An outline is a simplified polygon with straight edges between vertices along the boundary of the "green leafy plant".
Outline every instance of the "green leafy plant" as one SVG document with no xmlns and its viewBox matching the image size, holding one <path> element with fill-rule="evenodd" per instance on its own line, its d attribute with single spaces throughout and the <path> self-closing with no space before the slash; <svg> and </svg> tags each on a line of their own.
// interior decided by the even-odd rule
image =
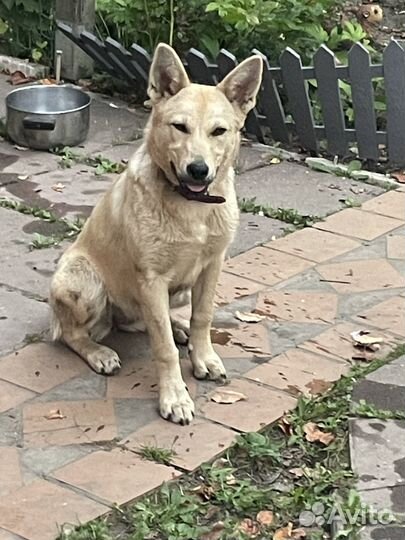
<svg viewBox="0 0 405 540">
<path fill-rule="evenodd" d="M 171 449 L 166 448 L 162 448 L 155 446 L 145 445 L 139 448 L 138 452 L 144 459 L 167 465 L 171 462 L 169 461 L 177 454 Z"/>
</svg>

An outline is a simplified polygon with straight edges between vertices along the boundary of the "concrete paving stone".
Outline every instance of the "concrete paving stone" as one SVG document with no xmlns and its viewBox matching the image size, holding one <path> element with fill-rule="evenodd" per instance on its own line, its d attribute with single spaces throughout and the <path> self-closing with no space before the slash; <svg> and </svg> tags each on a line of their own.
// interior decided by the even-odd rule
<svg viewBox="0 0 405 540">
<path fill-rule="evenodd" d="M 322 323 L 326 324 L 333 323 L 337 314 L 338 298 L 336 294 L 328 293 L 320 293 L 290 290 L 276 291 L 269 290 L 269 291 L 258 292 L 256 308 L 257 312 L 268 317 L 269 319 L 279 321 L 286 321 L 300 323 Z"/>
<path fill-rule="evenodd" d="M 0 527 L 30 540 L 53 540 L 60 532 L 60 527 L 65 523 L 78 525 L 95 518 L 108 511 L 108 507 L 98 503 L 74 492 L 44 480 L 39 480 L 28 486 L 24 486 L 10 495 L 0 498 Z"/>
<path fill-rule="evenodd" d="M 378 336 L 384 339 L 380 349 L 375 352 L 364 352 L 361 348 L 355 347 L 353 339 L 351 337 L 351 333 L 355 331 L 370 331 L 370 329 L 358 324 L 349 323 L 345 322 L 332 327 L 309 340 L 300 344 L 299 347 L 312 352 L 332 358 L 341 358 L 349 362 L 361 356 L 365 355 L 367 361 L 377 358 L 384 358 L 392 349 L 396 343 L 395 338 L 383 332 L 378 332 Z"/>
<path fill-rule="evenodd" d="M 328 264 L 322 264 L 317 267 L 317 271 L 323 279 L 328 280 L 333 288 L 340 294 L 351 294 L 365 291 L 384 290 L 405 287 L 405 279 L 386 259 L 379 259 L 346 261 Z"/>
<path fill-rule="evenodd" d="M 229 255 L 233 257 L 262 244 L 270 241 L 271 239 L 283 236 L 284 232 L 289 225 L 281 221 L 263 216 L 247 213 L 242 213 L 240 216 L 240 221 L 235 238 L 228 251 Z"/>
<path fill-rule="evenodd" d="M 84 362 L 74 353 L 64 346 L 56 343 L 33 343 L 1 359 L 0 360 L 0 378 L 28 389 L 32 391 L 41 393 L 48 391 L 54 387 L 86 371 L 88 368 Z"/>
<path fill-rule="evenodd" d="M 377 522 L 379 517 L 386 520 L 385 525 L 388 525 L 390 521 L 390 517 L 398 516 L 401 519 L 405 520 L 405 485 L 400 485 L 392 487 L 366 490 L 363 490 L 359 492 L 362 502 L 370 507 L 373 513 L 373 517 Z"/>
<path fill-rule="evenodd" d="M 170 481 L 177 477 L 180 473 L 171 467 L 149 461 L 143 460 L 135 453 L 121 449 L 115 449 L 109 452 L 103 451 L 95 452 L 54 472 L 53 476 L 66 484 L 73 486 L 98 497 L 106 501 L 110 504 L 123 504 L 158 487 L 164 482 Z"/>
<path fill-rule="evenodd" d="M 0 529 L 0 540 L 25 540 L 20 536 L 18 536 L 4 529 Z"/>
<path fill-rule="evenodd" d="M 350 421 L 350 450 L 353 469 L 358 476 L 357 486 L 359 490 L 368 490 L 405 485 L 405 421 L 388 420 L 383 422 L 376 419 L 355 419 Z"/>
<path fill-rule="evenodd" d="M 106 395 L 107 377 L 93 372 L 89 366 L 82 360 L 78 357 L 79 361 L 83 361 L 83 368 L 82 375 L 75 376 L 60 384 L 50 389 L 38 396 L 35 400 L 37 402 L 70 400 L 73 395 L 76 400 L 99 399 L 104 399 Z"/>
<path fill-rule="evenodd" d="M 357 241 L 339 236 L 328 232 L 319 230 L 312 228 L 306 228 L 297 231 L 282 238 L 277 239 L 267 246 L 268 247 L 316 262 L 322 262 L 352 250 L 360 245 Z"/>
<path fill-rule="evenodd" d="M 374 186 L 370 186 L 358 181 L 332 176 L 326 173 L 313 171 L 302 165 L 284 161 L 279 164 L 260 168 L 236 176 L 236 190 L 239 198 L 255 198 L 257 203 L 268 205 L 273 207 L 290 208 L 297 210 L 300 214 L 324 216 L 345 208 L 344 200 L 352 199 L 360 203 L 384 192 L 382 188 Z"/>
<path fill-rule="evenodd" d="M 271 357 L 271 346 L 268 335 L 267 326 L 263 323 L 253 324 L 248 323 L 242 324 L 235 328 L 226 327 L 224 328 L 213 328 L 211 331 L 211 337 L 214 348 L 217 353 L 222 359 L 231 358 L 248 358 L 253 356 L 266 357 Z"/>
<path fill-rule="evenodd" d="M 137 430 L 155 421 L 160 418 L 157 398 L 146 400 L 124 398 L 114 400 L 114 407 L 117 423 L 118 437 L 120 438 L 125 437 Z"/>
<path fill-rule="evenodd" d="M 211 460 L 228 448 L 235 441 L 236 433 L 224 427 L 196 418 L 190 426 L 180 426 L 160 419 L 142 428 L 125 438 L 120 442 L 127 448 L 139 453 L 143 446 L 170 449 L 173 453 L 169 460 L 170 464 L 192 471 L 205 462 Z"/>
<path fill-rule="evenodd" d="M 254 282 L 226 272 L 222 272 L 219 278 L 216 288 L 216 294 L 215 301 L 217 305 L 225 305 L 230 303 L 236 299 L 239 299 L 251 295 L 264 288 L 265 285 Z"/>
<path fill-rule="evenodd" d="M 217 388 L 218 393 L 222 389 L 226 391 L 234 391 L 243 394 L 247 398 L 230 405 L 216 403 L 207 398 L 203 398 L 199 400 L 197 410 L 199 414 L 211 420 L 243 432 L 256 431 L 274 422 L 278 419 L 286 412 L 295 407 L 296 403 L 296 399 L 289 395 L 254 383 L 247 380 L 233 379 L 230 384 L 222 388 Z"/>
<path fill-rule="evenodd" d="M 101 151 L 96 151 L 92 153 L 93 157 L 100 155 L 114 162 L 119 163 L 127 163 L 132 156 L 143 143 L 143 139 L 139 139 L 134 141 L 129 144 L 121 143 L 123 144 L 118 144 L 110 145 Z"/>
<path fill-rule="evenodd" d="M 405 536 L 405 526 L 394 526 L 389 526 L 365 527 L 360 533 L 360 540 L 403 540 Z"/>
<path fill-rule="evenodd" d="M 0 334 L 2 337 L 0 345 L 0 355 L 4 355 L 15 349 L 24 342 L 27 336 L 39 334 L 45 331 L 48 326 L 49 313 L 47 304 L 25 297 L 19 292 L 7 290 L 6 288 L 0 286 Z M 0 358 L 0 378 L 5 378 L 3 375 L 2 360 Z"/>
<path fill-rule="evenodd" d="M 325 328 L 325 324 L 313 324 L 291 323 L 267 323 L 269 339 L 271 344 L 271 351 L 273 356 L 279 355 L 296 346 L 320 334 Z M 254 357 L 253 360 L 258 361 Z"/>
<path fill-rule="evenodd" d="M 362 205 L 362 209 L 371 212 L 398 219 L 405 220 L 405 193 L 390 191 L 389 192 L 374 198 L 368 201 Z"/>
<path fill-rule="evenodd" d="M 398 190 L 395 191 L 400 192 L 405 192 L 405 186 L 402 186 L 396 189 Z"/>
<path fill-rule="evenodd" d="M 224 270 L 233 274 L 241 276 L 270 286 L 285 280 L 294 275 L 314 265 L 314 263 L 291 255 L 263 247 L 258 247 L 227 261 L 224 266 Z"/>
<path fill-rule="evenodd" d="M 0 485 L 0 497 L 8 494 L 22 486 L 22 479 L 20 466 L 19 455 L 17 448 L 7 447 L 0 447 L 0 476 L 1 480 Z"/>
<path fill-rule="evenodd" d="M 388 289 L 386 290 L 369 291 L 349 294 L 348 295 L 340 296 L 339 305 L 339 319 L 343 320 L 356 319 L 357 314 L 360 314 L 385 301 L 395 297 L 399 294 L 397 289 Z M 362 319 L 362 323 L 368 323 L 367 319 Z"/>
<path fill-rule="evenodd" d="M 364 240 L 372 240 L 397 228 L 402 226 L 403 222 L 399 220 L 384 216 L 369 213 L 358 209 L 349 208 L 328 217 L 323 221 L 315 223 L 314 227 L 318 229 L 347 236 Z"/>
<path fill-rule="evenodd" d="M 239 155 L 235 165 L 235 171 L 239 174 L 269 165 L 269 161 L 273 156 L 271 152 L 265 148 L 252 147 L 248 144 L 243 144 L 242 142 L 240 149 Z"/>
<path fill-rule="evenodd" d="M 405 337 L 405 298 L 400 296 L 392 297 L 366 310 L 359 311 L 353 319 L 357 321 L 362 322 L 380 329 L 400 336 Z"/>
<path fill-rule="evenodd" d="M 347 253 L 341 255 L 335 258 L 332 262 L 340 262 L 352 260 L 362 260 L 382 258 L 387 259 L 386 240 L 387 236 L 385 235 L 371 241 L 363 240 L 359 247 Z"/>
<path fill-rule="evenodd" d="M 335 291 L 330 284 L 322 280 L 316 270 L 316 266 L 284 281 L 273 286 L 273 290 L 291 290 L 289 289 L 299 290 L 323 292 L 327 293 L 328 292 L 334 293 Z"/>
<path fill-rule="evenodd" d="M 349 364 L 334 361 L 297 349 L 291 349 L 285 353 L 274 358 L 270 361 L 262 364 L 244 374 L 245 377 L 261 383 L 269 385 L 294 395 L 301 393 L 308 395 L 314 394 L 311 383 L 314 381 L 323 381 L 332 383 L 348 372 L 350 368 Z"/>
<path fill-rule="evenodd" d="M 24 447 L 43 447 L 57 445 L 61 446 L 74 444 L 110 441 L 117 437 L 117 428 L 113 402 L 108 400 L 90 400 L 86 401 L 62 401 L 28 404 L 23 409 Z"/>
<path fill-rule="evenodd" d="M 0 415 L 0 446 L 21 446 L 22 433 L 21 420 L 21 411 L 17 409 L 12 409 Z"/>
<path fill-rule="evenodd" d="M 6 381 L 0 380 L 0 413 L 4 412 L 15 407 L 20 404 L 36 396 L 37 394 L 19 386 L 10 383 Z"/>
<path fill-rule="evenodd" d="M 4 173 L 0 172 L 0 194 L 2 194 L 2 188 L 7 185 L 11 183 L 14 183 L 18 181 L 18 176 L 20 175 L 13 173 Z M 8 156 L 0 154 L 0 160 L 2 160 L 2 165 L 1 163 L 0 167 L 5 166 L 5 163 L 11 162 L 11 164 L 14 160 L 13 156 Z"/>
<path fill-rule="evenodd" d="M 387 254 L 388 258 L 393 259 L 405 259 L 405 236 L 401 235 L 388 235 L 386 239 L 387 245 Z"/>
<path fill-rule="evenodd" d="M 152 359 L 133 359 L 126 359 L 120 371 L 112 377 L 108 377 L 107 384 L 107 399 L 125 398 L 140 399 L 158 399 L 158 380 L 156 367 Z M 187 359 L 181 360 L 181 367 L 183 378 L 189 390 L 191 397 L 195 396 L 197 389 L 197 383 L 193 376 L 191 362 Z"/>
<path fill-rule="evenodd" d="M 365 380 L 378 382 L 382 384 L 388 384 L 400 386 L 405 388 L 405 355 L 396 359 L 381 367 L 377 370 L 371 373 L 367 376 Z"/>
<path fill-rule="evenodd" d="M 22 150 L 17 149 L 14 144 L 7 141 L 0 141 L 0 171 L 4 173 L 16 174 L 21 177 L 26 177 L 31 178 L 35 175 L 43 172 L 56 170 L 58 166 L 59 157 L 51 152 L 31 150 L 28 149 Z M 21 181 L 26 181 L 22 179 Z"/>
</svg>

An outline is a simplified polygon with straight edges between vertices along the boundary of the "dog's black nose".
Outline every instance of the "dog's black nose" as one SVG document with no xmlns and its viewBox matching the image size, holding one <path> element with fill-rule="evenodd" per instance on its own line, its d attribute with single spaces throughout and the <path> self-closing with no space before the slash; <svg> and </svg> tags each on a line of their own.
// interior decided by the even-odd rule
<svg viewBox="0 0 405 540">
<path fill-rule="evenodd" d="M 205 180 L 208 175 L 209 171 L 209 169 L 205 161 L 201 160 L 197 160 L 190 163 L 187 167 L 187 174 L 192 178 L 195 180 Z"/>
</svg>

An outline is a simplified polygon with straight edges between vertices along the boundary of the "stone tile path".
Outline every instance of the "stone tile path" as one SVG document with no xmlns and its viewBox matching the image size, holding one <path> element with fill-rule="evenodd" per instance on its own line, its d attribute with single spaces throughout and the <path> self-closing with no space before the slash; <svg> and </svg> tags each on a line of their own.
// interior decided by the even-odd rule
<svg viewBox="0 0 405 540">
<path fill-rule="evenodd" d="M 385 194 L 380 188 L 308 170 L 298 164 L 268 165 L 268 154 L 261 149 L 243 147 L 236 187 L 240 197 L 257 196 L 259 202 L 325 216 L 336 212 L 313 227 L 282 236 L 287 224 L 260 216 L 242 215 L 240 233 L 232 248 L 217 289 L 217 309 L 212 339 L 218 352 L 224 359 L 231 382 L 225 387 L 243 393 L 247 399 L 230 405 L 217 404 L 209 399 L 217 384 L 194 380 L 185 350 L 181 350 L 183 375 L 197 406 L 197 417 L 190 427 L 175 426 L 159 418 L 156 407 L 157 389 L 146 335 L 114 332 L 105 340 L 123 358 L 123 368 L 116 377 L 106 378 L 96 375 L 73 353 L 62 346 L 47 342 L 48 307 L 46 302 L 49 279 L 66 244 L 38 251 L 28 249 L 34 233 L 48 235 L 58 232 L 58 225 L 1 207 L 0 286 L 0 540 L 54 540 L 61 524 L 84 522 L 107 512 L 115 503 L 122 504 L 196 467 L 224 451 L 240 432 L 261 429 L 295 406 L 298 393 L 310 393 L 313 379 L 336 381 L 359 356 L 350 339 L 351 330 L 372 330 L 384 337 L 383 354 L 405 338 L 405 194 L 403 188 Z M 95 176 L 90 167 L 79 164 L 62 171 L 57 155 L 19 150 L 0 140 L 0 196 L 42 208 L 51 208 L 58 216 L 70 218 L 87 215 L 98 198 L 115 176 L 111 175 Z M 89 140 L 81 151 L 94 156 L 101 152 L 115 161 L 127 158 L 139 142 L 127 143 L 137 135 L 145 120 L 141 113 L 129 111 L 123 103 L 111 108 L 109 99 L 95 98 L 93 105 L 93 124 Z M 138 452 L 144 444 L 173 449 L 175 453 L 167 466 L 142 460 Z M 264 317 L 257 323 L 241 322 L 234 314 L 254 311 Z M 343 209 L 346 197 L 356 197 L 364 203 L 361 209 Z M 387 426 L 387 436 L 395 436 L 396 423 Z M 402 400 L 400 391 L 392 393 L 396 400 Z M 375 428 L 366 425 L 358 427 L 367 432 Z M 58 183 L 64 186 L 61 193 L 53 188 Z M 0 76 L 0 95 L 6 89 Z M 385 383 L 398 387 L 398 380 Z M 370 379 L 369 385 L 381 384 Z"/>
</svg>

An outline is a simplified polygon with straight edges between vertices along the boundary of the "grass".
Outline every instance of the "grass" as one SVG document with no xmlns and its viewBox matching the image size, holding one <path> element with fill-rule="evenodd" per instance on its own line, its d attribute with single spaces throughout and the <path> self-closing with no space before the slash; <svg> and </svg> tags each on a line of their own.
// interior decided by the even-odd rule
<svg viewBox="0 0 405 540">
<path fill-rule="evenodd" d="M 358 417 L 378 419 L 385 420 L 405 420 L 405 412 L 401 411 L 395 411 L 380 409 L 369 403 L 364 400 L 360 400 L 358 403 L 353 406 L 353 413 Z"/>
<path fill-rule="evenodd" d="M 154 446 L 145 445 L 141 446 L 137 452 L 142 457 L 147 460 L 166 465 L 170 463 L 171 459 L 177 455 L 172 449 L 161 448 Z"/>
<path fill-rule="evenodd" d="M 61 225 L 63 230 L 60 234 L 47 236 L 36 233 L 34 234 L 34 238 L 30 244 L 30 249 L 42 249 L 51 247 L 60 244 L 63 240 L 75 238 L 81 231 L 84 225 L 85 220 L 78 218 L 71 220 L 57 217 L 51 210 L 37 207 L 30 207 L 30 206 L 13 199 L 7 198 L 0 198 L 0 207 L 18 212 L 26 215 L 30 215 L 34 217 L 51 223 L 55 223 Z"/>
<path fill-rule="evenodd" d="M 354 522 L 334 538 L 346 538 L 358 531 L 360 518 L 368 513 L 355 489 L 356 479 L 350 465 L 348 450 L 349 418 L 353 416 L 351 393 L 357 381 L 389 361 L 405 353 L 405 346 L 400 346 L 385 359 L 355 366 L 348 375 L 343 377 L 324 395 L 313 397 L 299 397 L 297 408 L 275 425 L 268 427 L 260 433 L 247 433 L 239 436 L 235 445 L 222 457 L 173 483 L 166 484 L 154 493 L 122 508 L 103 519 L 79 527 L 68 535 L 61 534 L 60 540 L 241 540 L 254 537 L 260 540 L 272 539 L 277 530 L 279 539 L 298 538 L 302 526 L 298 518 L 302 512 L 316 511 L 318 521 L 305 528 L 306 540 L 318 540 L 330 538 L 330 524 L 327 520 L 339 503 L 339 512 L 352 517 Z M 335 440 L 328 446 L 306 440 L 305 431 L 308 422 L 314 422 L 322 431 L 332 433 Z M 380 412 L 361 402 L 358 409 L 362 415 L 382 417 Z M 144 447 L 145 456 L 161 459 L 166 455 L 161 449 Z M 281 533 L 290 522 L 297 536 L 288 536 Z M 263 522 L 260 517 L 264 514 L 271 517 Z M 390 415 L 383 413 L 384 419 Z"/>
<path fill-rule="evenodd" d="M 95 168 L 95 175 L 101 175 L 107 173 L 113 173 L 120 174 L 125 170 L 126 166 L 122 163 L 115 162 L 101 155 L 98 155 L 94 157 L 85 155 L 75 151 L 68 147 L 54 149 L 52 152 L 61 157 L 60 158 L 59 164 L 61 168 L 70 168 L 75 164 L 80 163 Z"/>
<path fill-rule="evenodd" d="M 280 220 L 293 225 L 297 228 L 310 227 L 316 222 L 321 220 L 323 218 L 313 215 L 303 215 L 293 209 L 275 208 L 269 205 L 257 204 L 255 198 L 247 199 L 243 198 L 238 200 L 239 208 L 242 213 L 250 213 Z"/>
</svg>

